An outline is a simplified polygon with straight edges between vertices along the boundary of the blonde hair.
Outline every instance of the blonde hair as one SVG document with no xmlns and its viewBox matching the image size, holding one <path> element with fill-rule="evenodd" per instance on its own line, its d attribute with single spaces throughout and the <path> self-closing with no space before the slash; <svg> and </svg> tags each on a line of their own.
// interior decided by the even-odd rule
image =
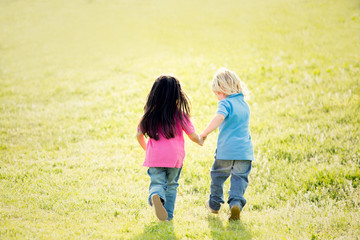
<svg viewBox="0 0 360 240">
<path fill-rule="evenodd" d="M 215 92 L 221 92 L 225 94 L 226 95 L 230 95 L 243 92 L 245 98 L 248 99 L 249 97 L 249 91 L 245 83 L 240 80 L 236 73 L 228 69 L 222 67 L 216 72 L 213 78 L 212 85 L 212 91 Z"/>
</svg>

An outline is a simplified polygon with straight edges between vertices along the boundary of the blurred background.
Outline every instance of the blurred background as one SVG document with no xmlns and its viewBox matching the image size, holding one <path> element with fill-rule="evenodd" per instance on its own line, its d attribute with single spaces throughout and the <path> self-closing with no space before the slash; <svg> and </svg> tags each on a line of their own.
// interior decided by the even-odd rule
<svg viewBox="0 0 360 240">
<path fill-rule="evenodd" d="M 276 238 L 322 239 L 347 237 L 355 239 L 359 235 L 360 123 L 359 77 L 360 71 L 360 2 L 356 0 L 273 0 L 229 0 L 168 1 L 162 0 L 107 0 L 45 1 L 0 0 L 0 238 L 50 238 L 56 234 L 62 238 L 125 238 L 142 239 L 155 238 L 222 239 L 234 239 L 241 233 L 247 238 L 265 239 Z M 216 144 L 216 134 L 210 135 L 202 149 L 186 140 L 187 155 L 180 183 L 177 219 L 174 223 L 175 230 L 169 226 L 147 225 L 154 220 L 151 210 L 146 204 L 148 177 L 142 165 L 144 153 L 136 141 L 134 134 L 152 83 L 159 74 L 170 73 L 177 75 L 192 104 L 192 118 L 199 133 L 204 129 L 216 110 L 217 100 L 209 88 L 212 76 L 219 67 L 226 67 L 236 72 L 250 89 L 251 129 L 257 160 L 252 171 L 247 197 L 249 201 L 241 229 L 223 230 L 221 221 L 208 218 L 202 207 L 209 192 L 209 173 Z M 182 215 L 190 205 L 193 209 L 188 216 Z M 226 219 L 225 210 L 219 219 Z"/>
</svg>

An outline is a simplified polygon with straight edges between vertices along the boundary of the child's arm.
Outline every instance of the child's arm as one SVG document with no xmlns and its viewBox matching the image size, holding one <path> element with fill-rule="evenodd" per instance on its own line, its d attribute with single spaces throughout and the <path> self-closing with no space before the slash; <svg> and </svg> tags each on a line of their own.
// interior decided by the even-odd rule
<svg viewBox="0 0 360 240">
<path fill-rule="evenodd" d="M 138 141 L 142 148 L 146 151 L 146 143 L 145 138 L 142 132 L 138 129 L 136 135 Z"/>
<path fill-rule="evenodd" d="M 225 118 L 225 116 L 221 114 L 216 114 L 215 116 L 210 122 L 206 128 L 200 135 L 201 137 L 205 139 L 207 136 L 209 134 L 221 125 Z"/>
<path fill-rule="evenodd" d="M 197 143 L 202 146 L 204 142 L 204 140 L 200 135 L 195 132 L 194 132 L 190 134 L 188 134 L 188 136 L 192 141 Z"/>
</svg>

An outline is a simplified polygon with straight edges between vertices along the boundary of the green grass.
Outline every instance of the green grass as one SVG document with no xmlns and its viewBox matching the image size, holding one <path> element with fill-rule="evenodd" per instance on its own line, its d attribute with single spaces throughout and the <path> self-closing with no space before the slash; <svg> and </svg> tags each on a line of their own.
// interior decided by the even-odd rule
<svg viewBox="0 0 360 240">
<path fill-rule="evenodd" d="M 0 239 L 7 239 L 301 239 L 358 239 L 360 235 L 360 85 L 360 10 L 358 0 L 324 0 L 314 1 L 299 0 L 211 1 L 142 1 L 138 0 L 80 1 L 16 1 L 2 0 L 0 4 Z M 171 223 L 159 223 L 147 203 L 149 178 L 143 166 L 144 153 L 135 138 L 135 131 L 149 90 L 155 78 L 162 73 L 173 73 L 178 76 L 185 91 L 191 99 L 193 120 L 198 132 L 202 131 L 215 113 L 217 101 L 210 89 L 210 82 L 215 71 L 222 66 L 235 70 L 251 91 L 251 128 L 257 160 L 253 166 L 246 195 L 248 203 L 243 210 L 241 223 L 227 223 L 227 205 L 223 206 L 218 216 L 211 216 L 203 205 L 209 194 L 210 169 L 216 144 L 216 133 L 209 136 L 202 148 L 186 140 L 187 155 L 181 177 L 174 219 Z"/>
</svg>

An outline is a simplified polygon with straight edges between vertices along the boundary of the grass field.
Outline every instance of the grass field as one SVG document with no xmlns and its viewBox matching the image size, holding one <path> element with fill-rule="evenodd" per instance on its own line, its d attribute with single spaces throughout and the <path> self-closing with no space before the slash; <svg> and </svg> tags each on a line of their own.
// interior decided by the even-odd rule
<svg viewBox="0 0 360 240">
<path fill-rule="evenodd" d="M 42 1 L 0 0 L 0 239 L 359 239 L 360 231 L 360 2 L 356 0 L 254 0 L 220 1 L 110 0 Z M 227 223 L 228 206 L 224 204 L 218 216 L 211 216 L 203 205 L 209 194 L 210 174 L 217 133 L 211 134 L 202 148 L 186 139 L 186 157 L 181 177 L 174 219 L 171 223 L 159 223 L 147 203 L 149 178 L 143 166 L 144 152 L 136 141 L 135 132 L 149 90 L 155 78 L 162 73 L 172 73 L 178 76 L 192 103 L 192 118 L 198 132 L 202 131 L 215 113 L 217 100 L 210 90 L 210 82 L 215 71 L 222 66 L 235 70 L 251 91 L 251 129 L 256 157 L 245 197 L 248 201 L 240 223 Z"/>
</svg>

